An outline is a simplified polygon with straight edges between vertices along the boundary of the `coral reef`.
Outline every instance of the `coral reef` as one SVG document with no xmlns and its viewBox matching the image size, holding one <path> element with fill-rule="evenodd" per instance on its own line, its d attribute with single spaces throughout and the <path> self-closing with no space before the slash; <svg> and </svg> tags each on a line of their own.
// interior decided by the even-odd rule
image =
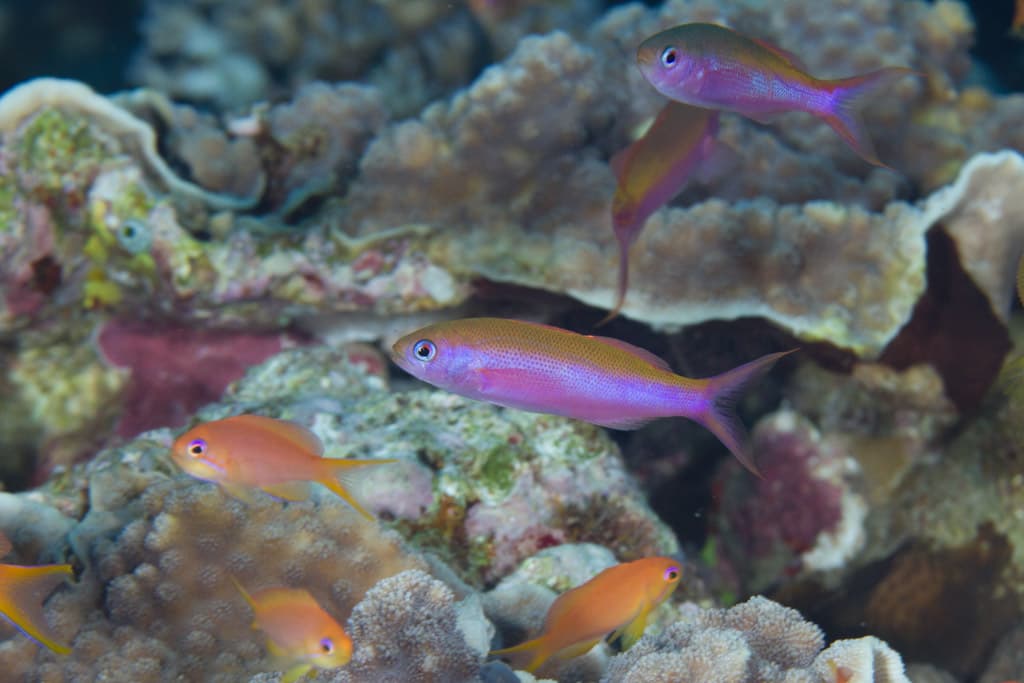
<svg viewBox="0 0 1024 683">
<path fill-rule="evenodd" d="M 255 369 L 227 393 L 221 405 L 200 411 L 202 419 L 214 419 L 243 410 L 314 423 L 330 454 L 335 443 L 350 457 L 390 457 L 402 459 L 400 464 L 359 473 L 359 498 L 368 509 L 393 523 L 415 546 L 438 554 L 470 584 L 494 583 L 540 549 L 562 543 L 584 541 L 608 546 L 621 560 L 676 552 L 677 539 L 649 510 L 639 489 L 626 472 L 616 447 L 599 428 L 561 418 L 499 409 L 436 391 L 387 392 L 377 378 L 345 361 L 345 353 L 322 348 L 286 350 Z"/>
<path fill-rule="evenodd" d="M 422 561 L 405 552 L 397 536 L 359 518 L 347 506 L 325 495 L 321 501 L 283 506 L 269 497 L 247 506 L 224 496 L 214 488 L 170 472 L 166 454 L 171 435 L 159 430 L 97 458 L 83 472 L 89 502 L 87 515 L 67 533 L 73 553 L 85 565 L 79 583 L 55 596 L 48 604 L 57 632 L 71 640 L 74 650 L 67 658 L 55 658 L 21 640 L 8 641 L 0 653 L 6 672 L 35 680 L 111 680 L 160 681 L 203 674 L 205 680 L 238 680 L 238 675 L 274 668 L 262 660 L 264 639 L 249 627 L 250 613 L 228 577 L 233 576 L 248 586 L 285 585 L 307 588 L 332 613 L 343 620 L 367 590 L 379 580 L 406 569 L 426 567 Z"/>
<path fill-rule="evenodd" d="M 908 683 L 900 656 L 884 642 L 872 637 L 837 641 L 824 649 L 825 639 L 819 628 L 803 619 L 798 612 L 761 597 L 756 597 L 729 609 L 702 609 L 692 605 L 683 606 L 683 618 L 656 636 L 646 636 L 630 650 L 612 659 L 602 681 L 632 683 L 680 680 L 720 681 L 724 683 L 819 682 L 823 680 L 845 680 Z M 846 678 L 840 678 L 836 669 L 842 670 Z"/>
<path fill-rule="evenodd" d="M 356 645 L 351 662 L 335 675 L 321 676 L 319 680 L 346 683 L 372 680 L 382 683 L 469 681 L 476 678 L 487 650 L 493 628 L 484 618 L 478 597 L 472 596 L 457 604 L 450 589 L 424 572 L 413 569 L 385 579 L 370 589 L 353 611 L 347 628 Z"/>
</svg>

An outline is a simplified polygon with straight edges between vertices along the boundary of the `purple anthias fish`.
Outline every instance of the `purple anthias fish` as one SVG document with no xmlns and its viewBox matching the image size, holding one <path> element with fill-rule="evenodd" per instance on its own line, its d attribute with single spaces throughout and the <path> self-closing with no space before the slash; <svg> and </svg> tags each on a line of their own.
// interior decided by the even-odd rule
<svg viewBox="0 0 1024 683">
<path fill-rule="evenodd" d="M 718 112 L 669 101 L 663 108 L 643 136 L 615 155 L 610 162 L 617 179 L 617 187 L 612 204 L 612 222 L 619 249 L 619 275 L 616 302 L 612 310 L 598 325 L 602 325 L 617 316 L 624 303 L 629 281 L 628 257 L 631 246 L 635 242 L 648 218 L 682 190 L 693 175 L 697 166 L 711 155 L 718 128 Z"/>
<path fill-rule="evenodd" d="M 511 408 L 565 416 L 616 429 L 635 429 L 656 418 L 680 416 L 695 420 L 716 435 L 745 467 L 756 473 L 755 463 L 745 448 L 745 433 L 733 409 L 743 389 L 762 375 L 786 352 L 769 354 L 720 375 L 704 379 L 692 379 L 673 373 L 662 359 L 649 352 L 619 340 L 579 334 L 547 325 L 496 318 L 477 318 L 450 321 L 427 326 L 398 340 L 391 349 L 394 362 L 418 379 L 463 396 Z"/>
<path fill-rule="evenodd" d="M 861 119 L 859 109 L 866 98 L 904 76 L 916 74 L 914 70 L 902 67 L 888 67 L 853 77 L 835 80 L 820 80 L 806 73 L 795 57 L 776 47 L 715 24 L 691 23 L 668 29 L 645 40 L 638 49 L 637 58 L 640 71 L 656 90 L 671 99 L 696 106 L 734 112 L 761 122 L 767 122 L 777 115 L 792 111 L 804 111 L 827 122 L 865 161 L 880 166 L 887 166 L 879 160 Z"/>
</svg>

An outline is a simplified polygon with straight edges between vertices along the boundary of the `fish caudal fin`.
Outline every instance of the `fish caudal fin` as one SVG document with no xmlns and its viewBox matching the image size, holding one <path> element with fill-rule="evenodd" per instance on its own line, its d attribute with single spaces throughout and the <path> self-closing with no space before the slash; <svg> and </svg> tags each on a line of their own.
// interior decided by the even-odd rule
<svg viewBox="0 0 1024 683">
<path fill-rule="evenodd" d="M 613 307 L 606 316 L 595 325 L 596 328 L 604 325 L 617 317 L 620 313 L 624 303 L 629 284 L 629 252 L 631 245 L 629 241 L 620 237 L 617 230 L 616 234 L 619 244 L 619 260 L 618 277 L 615 303 Z"/>
<path fill-rule="evenodd" d="M 815 113 L 833 128 L 854 151 L 865 160 L 874 165 L 891 169 L 879 159 L 861 117 L 861 110 L 866 101 L 875 93 L 884 89 L 903 76 L 919 74 L 915 70 L 903 67 L 888 67 L 854 77 L 825 82 L 833 94 L 831 109 Z"/>
<path fill-rule="evenodd" d="M 43 604 L 46 598 L 60 583 L 73 576 L 71 566 L 67 564 L 34 566 L 0 565 L 0 613 L 8 619 L 26 635 L 58 654 L 67 654 L 72 651 L 69 646 L 58 641 L 45 619 Z"/>
<path fill-rule="evenodd" d="M 715 435 L 749 471 L 761 476 L 746 446 L 746 433 L 735 412 L 736 404 L 746 388 L 763 375 L 782 357 L 796 351 L 794 350 L 769 354 L 724 373 L 708 379 L 706 389 L 708 400 L 708 406 L 704 413 L 692 417 Z"/>
<path fill-rule="evenodd" d="M 513 668 L 533 673 L 550 658 L 553 653 L 550 652 L 545 639 L 541 637 L 523 643 L 514 647 L 491 651 L 488 655 L 510 659 Z"/>
<path fill-rule="evenodd" d="M 342 475 L 344 471 L 352 468 L 397 462 L 395 459 L 371 459 L 367 460 L 345 459 L 322 459 L 328 472 L 317 482 L 323 485 L 344 500 L 365 518 L 373 521 L 373 515 L 363 507 L 351 494 L 346 487 Z"/>
</svg>

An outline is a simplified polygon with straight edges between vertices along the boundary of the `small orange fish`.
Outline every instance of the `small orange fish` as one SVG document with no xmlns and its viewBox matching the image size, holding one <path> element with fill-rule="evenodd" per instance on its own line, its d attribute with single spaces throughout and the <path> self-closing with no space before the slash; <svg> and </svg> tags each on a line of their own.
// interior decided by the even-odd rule
<svg viewBox="0 0 1024 683">
<path fill-rule="evenodd" d="M 604 570 L 589 581 L 564 593 L 555 600 L 547 613 L 540 636 L 514 647 L 493 651 L 491 655 L 510 656 L 514 667 L 533 673 L 550 658 L 567 659 L 583 655 L 608 634 L 614 632 L 611 641 L 622 635 L 623 650 L 631 647 L 643 634 L 647 619 L 652 610 L 669 597 L 678 585 L 681 573 L 678 561 L 665 557 L 651 557 L 617 565 Z"/>
<path fill-rule="evenodd" d="M 1015 37 L 1020 38 L 1024 38 L 1024 0 L 1016 0 L 1014 14 L 1011 25 L 1010 34 Z"/>
<path fill-rule="evenodd" d="M 253 628 L 262 630 L 268 638 L 268 652 L 288 668 L 281 679 L 281 683 L 294 683 L 315 668 L 332 669 L 346 665 L 351 659 L 352 641 L 340 624 L 315 601 L 306 590 L 277 587 L 262 589 L 251 595 L 232 577 L 234 583 L 254 612 Z"/>
<path fill-rule="evenodd" d="M 43 610 L 43 602 L 59 583 L 74 576 L 70 564 L 30 566 L 0 564 L 0 613 L 27 636 L 58 654 L 67 654 L 72 651 L 69 646 L 58 641 L 46 621 Z M 0 558 L 12 549 L 9 540 L 0 532 Z"/>
<path fill-rule="evenodd" d="M 350 468 L 394 462 L 390 459 L 363 460 L 322 458 L 323 445 L 314 434 L 302 426 L 282 420 L 247 414 L 201 424 L 181 435 L 173 444 L 172 459 L 191 476 L 218 484 L 230 495 L 244 501 L 252 500 L 251 490 L 255 488 L 287 501 L 305 500 L 309 496 L 308 482 L 320 483 L 342 498 L 366 518 L 372 519 L 372 515 L 362 507 L 338 480 L 340 473 Z"/>
</svg>

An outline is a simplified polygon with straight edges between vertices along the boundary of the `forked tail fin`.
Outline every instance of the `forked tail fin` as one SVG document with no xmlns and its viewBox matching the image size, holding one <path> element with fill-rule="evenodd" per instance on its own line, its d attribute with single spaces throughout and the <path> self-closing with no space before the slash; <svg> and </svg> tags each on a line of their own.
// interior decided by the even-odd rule
<svg viewBox="0 0 1024 683">
<path fill-rule="evenodd" d="M 488 655 L 509 658 L 514 668 L 532 673 L 547 661 L 553 653 L 548 651 L 547 642 L 542 636 L 513 647 L 492 651 Z"/>
<path fill-rule="evenodd" d="M 871 164 L 886 168 L 891 168 L 879 159 L 862 119 L 861 110 L 868 99 L 900 78 L 909 75 L 919 75 L 918 71 L 903 67 L 888 67 L 853 77 L 825 82 L 834 94 L 831 107 L 826 111 L 814 112 L 833 128 L 856 153 Z"/>
<path fill-rule="evenodd" d="M 370 459 L 364 460 L 323 458 L 326 474 L 317 481 L 326 487 L 344 500 L 365 518 L 373 521 L 373 515 L 362 506 L 347 489 L 343 472 L 352 468 L 397 462 L 395 459 Z"/>
<path fill-rule="evenodd" d="M 747 448 L 746 432 L 735 411 L 737 402 L 747 387 L 763 375 L 782 357 L 797 350 L 792 350 L 769 354 L 714 377 L 707 379 L 708 408 L 703 413 L 692 417 L 715 435 L 747 469 L 759 476 L 761 476 L 752 457 Z"/>
<path fill-rule="evenodd" d="M 69 654 L 72 648 L 58 640 L 46 621 L 43 608 L 43 603 L 47 597 L 59 584 L 73 576 L 71 566 L 67 564 L 34 566 L 0 565 L 0 614 L 6 617 L 26 635 L 58 654 Z"/>
</svg>

